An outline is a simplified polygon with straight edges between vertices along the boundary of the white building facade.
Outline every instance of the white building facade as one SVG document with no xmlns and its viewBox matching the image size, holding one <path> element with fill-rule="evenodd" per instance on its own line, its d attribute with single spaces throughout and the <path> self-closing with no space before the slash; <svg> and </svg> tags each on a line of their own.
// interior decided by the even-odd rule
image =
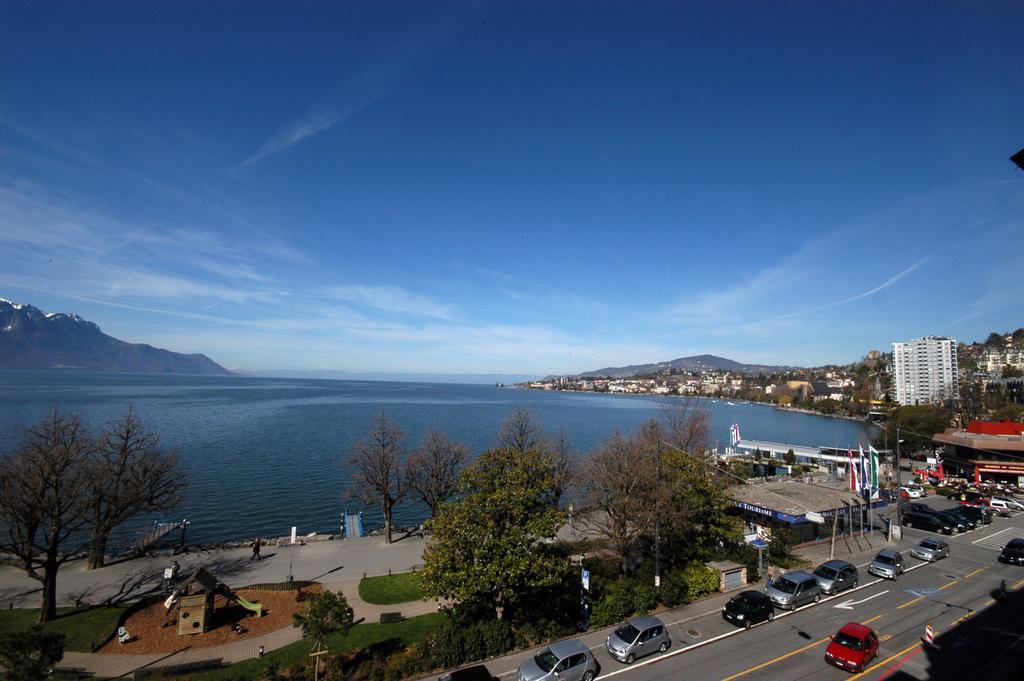
<svg viewBox="0 0 1024 681">
<path fill-rule="evenodd" d="M 932 404 L 956 399 L 958 374 L 957 367 L 957 341 L 948 337 L 930 336 L 905 342 L 893 342 L 893 383 L 895 390 L 895 401 L 902 405 L 915 405 Z"/>
</svg>

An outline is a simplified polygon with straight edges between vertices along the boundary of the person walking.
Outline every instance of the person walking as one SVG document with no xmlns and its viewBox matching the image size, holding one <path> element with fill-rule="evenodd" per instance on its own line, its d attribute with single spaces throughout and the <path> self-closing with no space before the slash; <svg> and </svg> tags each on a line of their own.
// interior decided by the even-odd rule
<svg viewBox="0 0 1024 681">
<path fill-rule="evenodd" d="M 253 542 L 252 547 L 252 554 L 249 560 L 256 559 L 257 561 L 261 560 L 260 550 L 261 546 L 261 540 L 258 536 Z"/>
</svg>

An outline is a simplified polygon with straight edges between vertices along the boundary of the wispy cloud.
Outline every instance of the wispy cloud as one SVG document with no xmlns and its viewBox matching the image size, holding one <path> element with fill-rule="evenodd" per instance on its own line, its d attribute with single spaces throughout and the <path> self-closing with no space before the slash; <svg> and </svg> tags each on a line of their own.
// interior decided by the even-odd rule
<svg viewBox="0 0 1024 681">
<path fill-rule="evenodd" d="M 848 304 L 871 296 L 889 288 L 915 271 L 929 259 L 924 258 L 914 263 L 882 283 L 866 291 L 847 297 L 827 303 L 779 315 L 764 320 L 760 323 L 767 323 L 785 319 L 791 319 L 804 315 L 818 312 Z"/>
<path fill-rule="evenodd" d="M 435 49 L 449 31 L 443 28 L 433 27 L 388 46 L 382 50 L 364 66 L 342 80 L 337 90 L 327 96 L 323 102 L 277 132 L 256 151 L 244 159 L 234 170 L 242 170 L 340 124 L 381 100 L 405 82 L 413 71 L 423 62 L 426 54 Z"/>
<path fill-rule="evenodd" d="M 320 292 L 325 297 L 383 311 L 407 315 L 431 317 L 450 321 L 455 312 L 455 307 L 437 302 L 429 297 L 410 292 L 402 288 L 394 286 L 342 285 L 323 288 Z"/>
</svg>

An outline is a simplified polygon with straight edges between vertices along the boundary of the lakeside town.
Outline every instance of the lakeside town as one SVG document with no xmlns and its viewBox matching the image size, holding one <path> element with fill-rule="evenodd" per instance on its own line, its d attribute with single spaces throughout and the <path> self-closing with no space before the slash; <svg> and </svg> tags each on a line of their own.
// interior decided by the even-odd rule
<svg viewBox="0 0 1024 681">
<path fill-rule="evenodd" d="M 882 420 L 891 408 L 900 404 L 934 403 L 936 395 L 970 417 L 977 418 L 983 412 L 1010 420 L 1019 417 L 1024 397 L 1024 329 L 1006 333 L 992 333 L 984 342 L 960 343 L 950 340 L 950 347 L 942 358 L 946 372 L 944 379 L 921 398 L 902 395 L 894 377 L 901 369 L 894 365 L 893 352 L 868 351 L 863 358 L 848 365 L 836 365 L 776 372 L 715 370 L 681 371 L 666 368 L 655 374 L 616 378 L 572 375 L 560 376 L 524 383 L 521 387 L 538 390 L 572 391 L 614 394 L 705 397 L 724 400 L 741 400 L 821 413 Z"/>
</svg>

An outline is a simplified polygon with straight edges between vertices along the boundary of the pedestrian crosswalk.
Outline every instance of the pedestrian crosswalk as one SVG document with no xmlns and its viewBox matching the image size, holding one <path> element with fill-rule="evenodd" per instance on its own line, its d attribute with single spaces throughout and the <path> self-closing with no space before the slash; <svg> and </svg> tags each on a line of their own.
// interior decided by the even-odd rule
<svg viewBox="0 0 1024 681">
<path fill-rule="evenodd" d="M 973 541 L 972 544 L 994 549 L 1001 550 L 1008 541 L 1016 537 L 1024 537 L 1024 528 L 1016 527 L 1009 527 Z"/>
</svg>

